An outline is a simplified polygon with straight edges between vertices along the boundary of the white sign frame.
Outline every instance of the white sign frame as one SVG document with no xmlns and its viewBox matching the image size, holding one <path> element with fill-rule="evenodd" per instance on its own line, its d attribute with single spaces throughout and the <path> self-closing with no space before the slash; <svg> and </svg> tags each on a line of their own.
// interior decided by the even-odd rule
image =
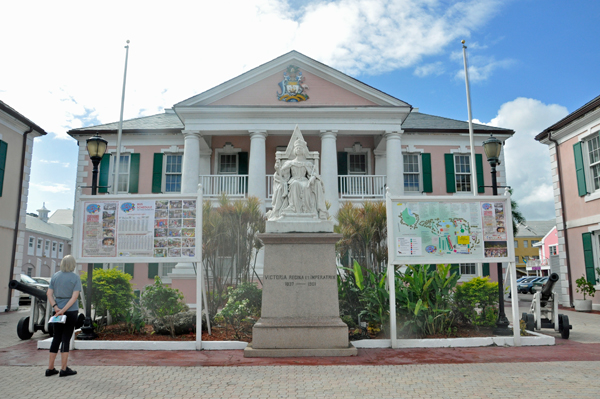
<svg viewBox="0 0 600 399">
<path fill-rule="evenodd" d="M 512 212 L 510 195 L 507 191 L 505 196 L 401 196 L 393 197 L 388 193 L 386 197 L 388 244 L 388 262 L 397 265 L 420 264 L 473 263 L 481 263 L 514 262 L 514 240 L 512 230 Z M 419 248 L 420 255 L 404 256 L 398 256 L 396 250 L 400 245 L 400 240 L 406 240 L 406 237 L 402 236 L 396 227 L 398 221 L 394 219 L 394 206 L 400 203 L 437 203 L 448 204 L 502 203 L 503 207 L 506 241 L 506 256 L 498 257 L 490 257 L 471 255 L 470 254 L 449 256 L 439 255 L 429 255 L 425 248 Z M 483 220 L 480 218 L 481 226 L 481 245 L 484 246 L 483 233 Z"/>
<path fill-rule="evenodd" d="M 201 185 L 196 194 L 129 194 L 107 195 L 82 195 L 78 189 L 75 204 L 73 231 L 73 242 L 72 251 L 77 263 L 149 263 L 172 262 L 191 262 L 202 263 L 202 220 L 203 198 Z M 84 256 L 83 251 L 83 238 L 84 220 L 83 215 L 85 211 L 84 206 L 86 202 L 146 201 L 160 201 L 163 200 L 196 200 L 195 235 L 195 256 L 164 257 L 134 256 L 118 256 L 115 248 L 115 256 Z M 118 227 L 115 220 L 115 231 Z"/>
<path fill-rule="evenodd" d="M 388 240 L 387 288 L 389 289 L 391 347 L 400 348 L 397 332 L 396 312 L 395 265 L 420 264 L 442 264 L 465 263 L 465 261 L 442 256 L 438 256 L 434 259 L 425 260 L 422 258 L 400 262 L 395 259 L 395 245 L 396 237 L 394 233 L 392 205 L 394 201 L 415 202 L 433 202 L 437 200 L 445 202 L 473 202 L 477 201 L 504 202 L 505 206 L 507 242 L 508 254 L 506 258 L 484 258 L 471 257 L 466 263 L 498 263 L 507 262 L 510 282 L 513 340 L 513 346 L 521 346 L 518 297 L 516 278 L 516 266 L 514 254 L 514 240 L 512 226 L 512 212 L 510 194 L 506 189 L 504 196 L 475 196 L 471 197 L 453 196 L 426 196 L 422 197 L 412 196 L 405 196 L 391 197 L 388 189 L 386 196 L 386 209 Z M 498 280 L 504 277 L 499 275 Z"/>
</svg>

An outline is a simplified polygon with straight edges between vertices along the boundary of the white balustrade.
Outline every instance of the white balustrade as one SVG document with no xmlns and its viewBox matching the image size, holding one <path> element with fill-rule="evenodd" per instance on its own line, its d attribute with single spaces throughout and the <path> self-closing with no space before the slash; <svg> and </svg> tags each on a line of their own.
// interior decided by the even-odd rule
<svg viewBox="0 0 600 399">
<path fill-rule="evenodd" d="M 266 178 L 267 195 L 267 199 L 272 199 L 273 193 L 273 175 L 267 175 Z"/>
<path fill-rule="evenodd" d="M 342 176 L 338 176 L 340 198 L 345 199 L 385 199 L 386 176 L 382 175 L 344 175 Z"/>
<path fill-rule="evenodd" d="M 244 198 L 247 196 L 248 188 L 248 175 L 200 175 L 200 181 L 202 185 L 204 197 L 220 197 L 223 193 L 230 197 Z"/>
</svg>

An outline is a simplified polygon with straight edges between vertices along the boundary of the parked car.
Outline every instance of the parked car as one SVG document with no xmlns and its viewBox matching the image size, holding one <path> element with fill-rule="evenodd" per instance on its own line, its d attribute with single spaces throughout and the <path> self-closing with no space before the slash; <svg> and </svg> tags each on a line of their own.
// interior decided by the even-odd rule
<svg viewBox="0 0 600 399">
<path fill-rule="evenodd" d="M 518 287 L 518 292 L 525 294 L 529 293 L 533 294 L 534 292 L 533 287 L 533 283 L 540 280 L 544 278 L 545 277 L 532 277 L 532 278 L 524 280 L 520 283 L 518 284 L 517 289 Z"/>
<path fill-rule="evenodd" d="M 47 292 L 49 285 L 49 280 L 44 279 L 46 278 L 38 277 L 33 278 L 21 273 L 20 278 L 20 282 L 24 284 L 29 285 Z M 20 296 L 19 297 L 19 305 L 26 304 L 31 304 L 31 298 L 29 294 L 19 291 Z"/>
<path fill-rule="evenodd" d="M 532 288 L 532 293 L 535 293 L 537 289 L 538 290 L 541 290 L 541 287 L 548 281 L 549 277 L 547 276 L 544 277 L 534 282 Z"/>
</svg>

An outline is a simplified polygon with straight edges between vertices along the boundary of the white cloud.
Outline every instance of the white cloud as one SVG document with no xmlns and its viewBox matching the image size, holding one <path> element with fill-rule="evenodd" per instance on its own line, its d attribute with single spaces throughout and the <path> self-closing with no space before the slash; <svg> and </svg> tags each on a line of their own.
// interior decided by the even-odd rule
<svg viewBox="0 0 600 399">
<path fill-rule="evenodd" d="M 468 63 L 469 79 L 470 83 L 477 83 L 489 79 L 494 71 L 498 69 L 506 69 L 515 64 L 515 60 L 507 59 L 497 61 L 492 57 L 479 57 L 468 58 Z M 459 53 L 462 66 L 455 74 L 455 79 L 462 81 L 465 79 L 464 66 L 462 59 L 462 53 Z"/>
<path fill-rule="evenodd" d="M 374 74 L 417 65 L 424 57 L 441 53 L 447 45 L 469 36 L 471 31 L 481 26 L 495 14 L 502 4 L 497 0 L 467 0 L 463 1 L 359 0 L 315 1 L 299 7 L 282 0 L 241 0 L 230 2 L 176 2 L 167 6 L 161 1 L 107 1 L 100 3 L 65 1 L 58 6 L 50 2 L 10 2 L 2 6 L 5 15 L 28 15 L 28 29 L 23 29 L 20 18 L 7 18 L 0 27 L 2 37 L 16 37 L 3 43 L 3 54 L 12 61 L 0 63 L 0 83 L 2 99 L 48 131 L 67 139 L 66 130 L 90 124 L 114 122 L 119 118 L 126 38 L 131 40 L 126 90 L 125 119 L 153 114 L 293 49 L 350 74 L 365 73 Z M 415 73 L 435 73 L 431 66 L 424 66 Z"/>
<path fill-rule="evenodd" d="M 30 190 L 34 188 L 40 191 L 55 193 L 64 193 L 69 192 L 72 190 L 71 189 L 68 185 L 60 183 L 41 184 L 37 183 L 31 183 L 30 186 Z"/>
<path fill-rule="evenodd" d="M 415 68 L 414 74 L 419 77 L 425 77 L 431 75 L 436 75 L 438 76 L 444 73 L 444 67 L 442 62 L 437 62 L 433 63 L 427 64 Z"/>
<path fill-rule="evenodd" d="M 38 162 L 46 164 L 55 164 L 60 165 L 66 168 L 67 168 L 71 165 L 70 164 L 69 162 L 63 162 L 55 160 L 51 160 L 39 159 Z"/>
<path fill-rule="evenodd" d="M 567 115 L 568 111 L 565 107 L 557 104 L 547 105 L 535 99 L 521 97 L 501 105 L 496 117 L 491 120 L 487 125 L 509 128 L 515 130 L 515 135 L 507 141 L 504 150 L 505 163 L 508 183 L 514 190 L 514 195 L 523 214 L 530 220 L 550 219 L 554 218 L 554 202 L 550 166 L 550 159 L 547 146 L 535 141 L 534 136 L 546 128 Z"/>
</svg>

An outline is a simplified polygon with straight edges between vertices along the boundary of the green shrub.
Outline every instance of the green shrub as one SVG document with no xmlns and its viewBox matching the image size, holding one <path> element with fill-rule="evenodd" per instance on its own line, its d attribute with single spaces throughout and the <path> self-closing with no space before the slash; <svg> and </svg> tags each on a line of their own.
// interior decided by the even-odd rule
<svg viewBox="0 0 600 399">
<path fill-rule="evenodd" d="M 145 326 L 146 325 L 144 311 L 136 300 L 134 302 L 129 311 L 124 318 L 127 330 L 129 334 L 140 333 Z"/>
<path fill-rule="evenodd" d="M 93 271 L 92 294 L 92 305 L 96 311 L 96 315 L 101 315 L 102 319 L 98 326 L 104 326 L 104 319 L 108 311 L 114 320 L 123 320 L 125 316 L 130 310 L 134 296 L 130 281 L 132 277 L 128 274 L 122 272 L 117 269 L 96 269 Z M 83 273 L 81 277 L 83 288 L 87 290 L 87 273 Z"/>
<path fill-rule="evenodd" d="M 262 294 L 262 290 L 258 289 L 253 283 L 242 283 L 237 288 L 229 287 L 227 296 L 228 296 L 227 303 L 215 318 L 215 322 L 224 322 L 226 326 L 226 331 L 229 326 L 233 327 L 235 339 L 242 339 L 244 333 L 249 333 L 252 327 L 261 314 Z"/>
<path fill-rule="evenodd" d="M 498 283 L 490 282 L 488 277 L 477 277 L 456 287 L 456 291 L 454 301 L 455 312 L 459 321 L 466 324 L 471 324 L 477 326 L 494 326 L 497 320 L 498 294 Z"/>
<path fill-rule="evenodd" d="M 179 290 L 163 285 L 159 276 L 155 276 L 155 283 L 147 287 L 141 295 L 141 301 L 143 306 L 152 316 L 160 319 L 169 326 L 171 332 L 171 336 L 175 338 L 174 316 L 189 309 L 187 305 L 183 302 L 184 296 Z"/>
<path fill-rule="evenodd" d="M 396 274 L 396 309 L 401 328 L 408 333 L 419 337 L 436 334 L 443 334 L 451 330 L 454 320 L 451 300 L 453 290 L 459 278 L 456 272 L 450 273 L 451 265 L 437 265 L 436 270 L 430 270 L 429 265 L 410 265 L 405 274 Z"/>
</svg>

